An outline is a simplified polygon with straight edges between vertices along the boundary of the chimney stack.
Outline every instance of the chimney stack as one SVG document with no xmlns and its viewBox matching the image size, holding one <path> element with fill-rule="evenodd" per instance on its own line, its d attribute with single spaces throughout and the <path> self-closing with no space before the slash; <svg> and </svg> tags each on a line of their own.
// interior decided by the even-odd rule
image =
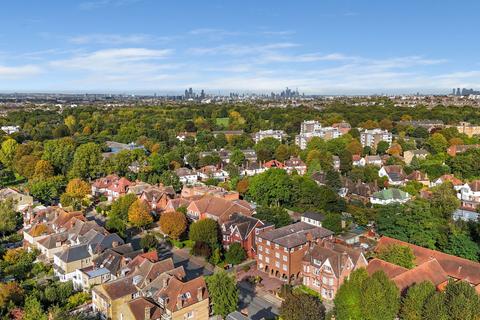
<svg viewBox="0 0 480 320">
<path fill-rule="evenodd" d="M 146 306 L 144 310 L 144 320 L 150 320 L 151 318 L 151 309 L 152 307 L 150 306 Z"/>
<path fill-rule="evenodd" d="M 177 304 L 177 309 L 179 309 L 179 311 L 182 307 L 183 302 L 182 299 L 181 295 L 178 295 L 177 298 L 177 302 L 176 306 Z"/>
<path fill-rule="evenodd" d="M 197 290 L 197 299 L 198 301 L 202 301 L 203 299 L 203 295 L 204 289 L 203 287 L 199 287 Z"/>
</svg>

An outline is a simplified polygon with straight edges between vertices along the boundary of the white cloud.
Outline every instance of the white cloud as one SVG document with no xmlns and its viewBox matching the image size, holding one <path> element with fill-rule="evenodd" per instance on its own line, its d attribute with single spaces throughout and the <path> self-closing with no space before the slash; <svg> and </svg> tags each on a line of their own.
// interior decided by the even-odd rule
<svg viewBox="0 0 480 320">
<path fill-rule="evenodd" d="M 147 34 L 130 34 L 126 35 L 118 34 L 89 34 L 85 35 L 80 35 L 74 36 L 69 38 L 68 41 L 74 44 L 80 45 L 91 44 L 114 45 L 134 44 L 135 45 L 156 42 L 165 42 L 173 39 L 173 37 L 169 37 L 163 36 L 159 37 Z"/>
<path fill-rule="evenodd" d="M 0 78 L 3 79 L 14 79 L 23 78 L 39 74 L 42 71 L 40 67 L 34 65 L 12 66 L 4 66 L 0 65 Z"/>
<path fill-rule="evenodd" d="M 110 49 L 100 50 L 75 56 L 69 59 L 61 60 L 52 62 L 51 65 L 71 69 L 84 69 L 96 71 L 104 70 L 108 70 L 115 72 L 120 69 L 130 69 L 133 71 L 134 68 L 140 66 L 145 63 L 168 57 L 173 51 L 169 49 L 155 50 L 143 48 L 123 48 L 121 49 Z"/>
</svg>

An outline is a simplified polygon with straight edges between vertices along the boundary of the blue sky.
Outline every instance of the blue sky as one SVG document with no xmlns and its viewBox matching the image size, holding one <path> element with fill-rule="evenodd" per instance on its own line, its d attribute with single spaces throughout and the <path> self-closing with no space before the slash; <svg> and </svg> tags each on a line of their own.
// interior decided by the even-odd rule
<svg viewBox="0 0 480 320">
<path fill-rule="evenodd" d="M 450 92 L 453 87 L 480 88 L 480 18 L 480 1 L 426 0 L 350 0 L 273 1 L 165 0 L 15 0 L 2 3 L 0 25 L 0 91 L 141 92 L 180 92 L 189 87 L 215 92 L 230 90 L 264 92 L 283 90 L 287 86 L 307 93 L 332 94 L 427 92 Z"/>
</svg>

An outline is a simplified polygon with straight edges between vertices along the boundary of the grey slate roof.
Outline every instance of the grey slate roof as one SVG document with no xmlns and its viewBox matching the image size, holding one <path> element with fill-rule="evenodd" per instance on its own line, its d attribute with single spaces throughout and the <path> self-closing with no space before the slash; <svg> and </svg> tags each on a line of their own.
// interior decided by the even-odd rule
<svg viewBox="0 0 480 320">
<path fill-rule="evenodd" d="M 290 248 L 296 247 L 305 244 L 307 241 L 307 235 L 309 234 L 315 239 L 320 239 L 328 237 L 334 234 L 333 232 L 325 228 L 321 227 L 317 227 L 304 222 L 299 222 L 280 228 L 267 231 L 259 234 L 259 237 L 272 242 L 279 245 L 283 247 Z"/>
</svg>

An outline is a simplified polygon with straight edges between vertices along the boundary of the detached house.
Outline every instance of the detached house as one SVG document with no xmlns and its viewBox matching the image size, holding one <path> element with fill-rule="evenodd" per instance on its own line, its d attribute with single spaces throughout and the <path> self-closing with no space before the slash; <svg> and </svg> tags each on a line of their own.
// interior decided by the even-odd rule
<svg viewBox="0 0 480 320">
<path fill-rule="evenodd" d="M 459 191 L 463 186 L 463 182 L 459 179 L 454 176 L 455 175 L 449 174 L 445 174 L 433 181 L 430 186 L 433 187 L 438 186 L 442 184 L 447 182 L 451 183 L 456 191 Z"/>
<path fill-rule="evenodd" d="M 212 165 L 201 167 L 197 172 L 198 177 L 202 180 L 207 180 L 211 178 L 221 181 L 223 181 L 227 180 L 229 176 L 228 172 L 222 169 Z"/>
<path fill-rule="evenodd" d="M 221 226 L 223 245 L 227 250 L 232 243 L 239 243 L 244 248 L 248 258 L 255 258 L 257 251 L 255 238 L 258 233 L 269 229 L 273 229 L 273 225 L 263 223 L 262 221 L 253 217 L 240 214 L 234 213 L 228 221 L 224 222 Z"/>
<path fill-rule="evenodd" d="M 457 194 L 458 199 L 460 199 L 462 207 L 468 209 L 476 209 L 480 204 L 480 180 L 475 180 L 471 182 L 464 184 L 459 190 Z"/>
<path fill-rule="evenodd" d="M 361 250 L 353 249 L 343 245 L 326 241 L 322 243 L 313 245 L 307 252 L 302 261 L 302 269 L 303 285 L 319 293 L 323 299 L 332 300 L 339 288 L 348 277 L 352 271 L 362 267 L 366 267 L 368 263 Z"/>
<path fill-rule="evenodd" d="M 108 175 L 108 176 L 100 178 L 94 181 L 92 185 L 92 196 L 106 196 L 108 201 L 113 201 L 117 199 L 121 196 L 126 194 L 128 191 L 128 187 L 132 185 L 132 182 L 122 176 L 121 178 L 116 175 Z"/>
<path fill-rule="evenodd" d="M 33 197 L 29 195 L 24 194 L 18 191 L 11 188 L 5 188 L 0 190 L 0 201 L 5 201 L 9 199 L 13 200 L 15 204 L 15 211 L 19 212 L 24 210 L 32 206 L 33 206 Z"/>
<path fill-rule="evenodd" d="M 307 170 L 307 166 L 306 165 L 300 158 L 296 157 L 291 157 L 290 159 L 285 161 L 284 166 L 285 170 L 290 174 L 294 171 L 296 171 L 299 175 L 303 175 L 305 174 Z"/>
<path fill-rule="evenodd" d="M 143 191 L 139 198 L 147 203 L 150 208 L 153 212 L 159 213 L 165 210 L 170 199 L 174 198 L 176 194 L 172 186 L 166 187 L 161 185 L 159 186 L 151 186 L 143 190 Z"/>
<path fill-rule="evenodd" d="M 381 157 L 377 155 L 369 155 L 365 156 L 365 165 L 371 165 L 375 166 L 380 167 L 382 166 L 383 162 Z"/>
<path fill-rule="evenodd" d="M 188 168 L 183 167 L 175 170 L 176 175 L 178 176 L 181 183 L 184 184 L 193 184 L 197 182 L 198 180 L 198 176 L 196 172 L 195 171 Z"/>
<path fill-rule="evenodd" d="M 399 189 L 394 188 L 390 188 L 388 189 L 384 189 L 380 191 L 376 192 L 371 196 L 370 200 L 371 204 L 386 205 L 394 203 L 404 203 L 410 200 L 411 198 L 409 194 Z"/>
<path fill-rule="evenodd" d="M 406 175 L 401 165 L 387 165 L 387 166 L 383 166 L 379 171 L 378 173 L 379 177 L 387 177 L 389 185 L 393 185 L 395 186 L 402 185 L 405 183 Z"/>
<path fill-rule="evenodd" d="M 415 181 L 420 183 L 427 187 L 430 185 L 430 181 L 428 177 L 427 173 L 422 172 L 418 170 L 414 170 L 413 172 L 406 177 L 406 180 L 411 181 Z"/>
</svg>

